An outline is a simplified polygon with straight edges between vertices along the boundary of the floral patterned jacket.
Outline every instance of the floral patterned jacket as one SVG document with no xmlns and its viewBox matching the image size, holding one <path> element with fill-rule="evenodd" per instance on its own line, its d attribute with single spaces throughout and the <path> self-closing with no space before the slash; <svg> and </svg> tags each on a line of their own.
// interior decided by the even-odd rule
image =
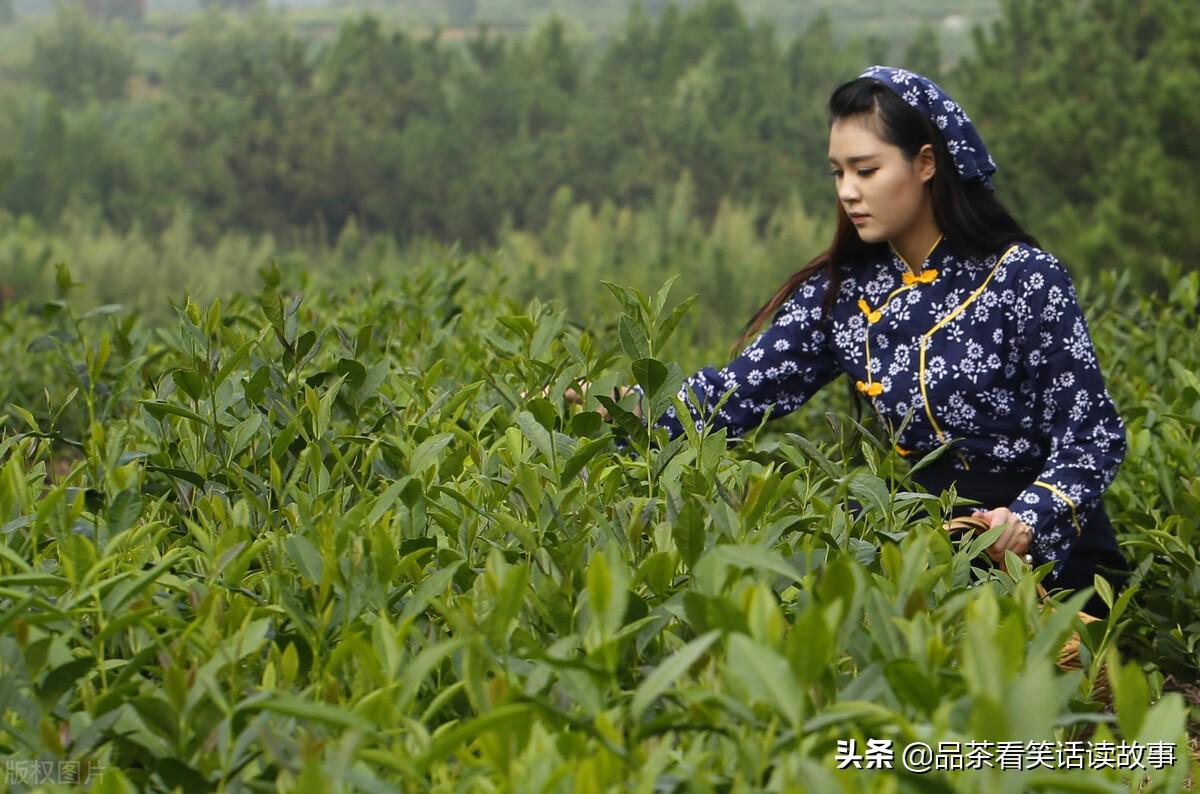
<svg viewBox="0 0 1200 794">
<path fill-rule="evenodd" d="M 910 408 L 914 416 L 897 440 L 897 452 L 918 457 L 953 439 L 960 470 L 989 473 L 1023 470 L 1040 474 L 1008 507 L 1036 531 L 1032 551 L 1036 561 L 1057 560 L 1056 575 L 1078 535 L 1084 532 L 1125 455 L 1125 428 L 1106 387 L 1069 272 L 1053 255 L 1023 242 L 983 261 L 958 255 L 943 236 L 932 249 L 919 275 L 890 247 L 882 260 L 854 267 L 844 266 L 838 296 L 830 314 L 822 320 L 822 304 L 831 282 L 823 270 L 802 283 L 776 314 L 771 325 L 731 363 L 720 369 L 706 367 L 686 380 L 680 393 L 699 429 L 703 416 L 735 436 L 760 424 L 769 408 L 774 418 L 794 410 L 840 373 L 846 372 L 894 434 Z M 674 436 L 684 432 L 673 407 L 658 422 Z M 714 417 L 710 410 L 730 388 L 735 391 Z M 689 386 L 705 406 L 691 404 L 686 395 Z"/>
</svg>

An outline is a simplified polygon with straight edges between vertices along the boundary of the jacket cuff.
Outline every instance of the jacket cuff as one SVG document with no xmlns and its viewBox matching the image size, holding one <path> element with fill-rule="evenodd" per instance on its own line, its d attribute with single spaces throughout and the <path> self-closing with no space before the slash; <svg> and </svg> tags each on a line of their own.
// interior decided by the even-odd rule
<svg viewBox="0 0 1200 794">
<path fill-rule="evenodd" d="M 1010 510 L 1021 520 L 1031 527 L 1034 534 L 1031 553 L 1038 564 L 1048 561 L 1056 561 L 1052 575 L 1058 575 L 1077 538 L 1083 533 L 1078 514 L 1078 506 L 1061 488 L 1043 480 L 1037 480 L 1022 491 L 1010 506 Z"/>
</svg>

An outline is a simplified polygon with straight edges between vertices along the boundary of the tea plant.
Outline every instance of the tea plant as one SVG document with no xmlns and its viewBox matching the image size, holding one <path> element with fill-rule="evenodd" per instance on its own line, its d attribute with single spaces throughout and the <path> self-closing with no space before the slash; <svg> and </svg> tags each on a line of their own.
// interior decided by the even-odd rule
<svg viewBox="0 0 1200 794">
<path fill-rule="evenodd" d="M 953 542 L 940 527 L 957 495 L 921 493 L 879 427 L 839 413 L 803 415 L 813 432 L 758 431 L 732 444 L 723 431 L 690 432 L 670 443 L 650 420 L 674 403 L 682 373 L 669 343 L 690 302 L 668 311 L 669 284 L 652 296 L 613 284 L 615 329 L 577 328 L 556 305 L 502 301 L 483 288 L 489 262 L 457 259 L 406 271 L 385 287 L 303 295 L 268 268 L 259 295 L 177 306 L 175 323 L 151 327 L 121 311 L 80 312 L 70 304 L 71 276 L 60 274 L 61 300 L 39 318 L 10 307 L 3 316 L 15 387 L 0 448 L 0 750 L 9 761 L 70 760 L 97 771 L 97 791 L 760 790 L 1179 791 L 1189 773 L 1187 700 L 1162 675 L 1195 676 L 1194 582 L 1196 499 L 1197 352 L 1171 346 L 1172 335 L 1195 326 L 1196 273 L 1166 300 L 1103 306 L 1095 335 L 1134 443 L 1109 504 L 1139 569 L 1135 584 L 1114 601 L 1112 618 L 1083 627 L 1074 618 L 1088 592 L 1042 606 L 1035 588 L 1045 569 L 978 570 L 989 536 Z M 837 768 L 838 740 L 912 742 L 1091 741 L 1176 742 L 1177 762 L 1162 769 L 931 771 Z M 1081 671 L 1060 672 L 1055 655 L 1071 631 L 1082 631 Z M 638 383 L 647 396 L 644 415 L 605 397 L 617 383 Z M 582 406 L 560 395 L 586 381 L 596 386 Z"/>
</svg>

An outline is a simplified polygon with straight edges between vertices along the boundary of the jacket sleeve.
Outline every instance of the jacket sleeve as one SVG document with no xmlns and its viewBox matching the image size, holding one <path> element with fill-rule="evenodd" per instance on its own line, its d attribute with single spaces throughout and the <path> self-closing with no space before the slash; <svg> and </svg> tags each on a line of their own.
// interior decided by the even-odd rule
<svg viewBox="0 0 1200 794">
<path fill-rule="evenodd" d="M 679 394 L 699 431 L 708 416 L 713 429 L 727 428 L 732 437 L 758 426 L 769 407 L 774 418 L 796 409 L 840 372 L 833 351 L 829 318 L 822 319 L 822 305 L 829 286 L 829 275 L 821 269 L 801 284 L 777 312 L 772 322 L 738 357 L 721 369 L 706 367 L 685 380 Z M 674 407 L 669 407 L 656 423 L 668 430 L 672 439 L 684 432 Z M 735 390 L 719 412 L 712 416 L 712 409 L 729 389 Z M 693 403 L 688 396 L 689 386 L 701 403 Z"/>
<path fill-rule="evenodd" d="M 1052 255 L 1039 251 L 1022 275 L 1018 292 L 1019 316 L 1024 323 L 1020 341 L 1028 380 L 1020 387 L 1032 412 L 1031 431 L 1039 435 L 1042 447 L 1048 446 L 1048 455 L 1038 478 L 1017 497 L 1009 508 L 1035 531 L 1032 553 L 1037 562 L 1058 561 L 1053 573 L 1058 574 L 1077 537 L 1085 531 L 1086 513 L 1098 505 L 1103 492 L 1112 482 L 1126 453 L 1125 427 L 1104 384 L 1096 353 L 1068 271 Z"/>
</svg>

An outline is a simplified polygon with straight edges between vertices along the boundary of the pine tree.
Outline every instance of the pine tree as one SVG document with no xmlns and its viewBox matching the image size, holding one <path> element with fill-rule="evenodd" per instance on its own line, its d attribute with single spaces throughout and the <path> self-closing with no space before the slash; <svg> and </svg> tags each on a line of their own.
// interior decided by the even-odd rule
<svg viewBox="0 0 1200 794">
<path fill-rule="evenodd" d="M 935 82 L 940 82 L 942 78 L 942 54 L 937 29 L 928 23 L 924 23 L 918 30 L 906 49 L 904 59 L 903 66 L 928 77 Z"/>
<path fill-rule="evenodd" d="M 1193 168 L 1200 150 L 1194 131 L 1200 124 L 1200 111 L 1194 99 L 1200 87 L 1200 24 L 1186 3 L 1175 0 L 1148 0 L 1139 4 L 1108 0 L 1072 0 L 1050 4 L 1029 0 L 1005 0 L 1001 18 L 989 33 L 977 31 L 975 55 L 963 61 L 957 78 L 968 109 L 977 120 L 1000 167 L 997 188 L 1034 234 L 1085 271 L 1166 255 L 1194 267 L 1200 232 L 1193 221 L 1200 209 L 1200 182 Z"/>
<path fill-rule="evenodd" d="M 125 95 L 127 82 L 133 73 L 134 59 L 126 41 L 117 33 L 103 30 L 77 6 L 64 5 L 49 26 L 35 36 L 32 56 L 28 69 L 34 82 L 53 94 L 64 104 L 81 104 L 91 99 L 108 100 L 118 99 Z"/>
</svg>

